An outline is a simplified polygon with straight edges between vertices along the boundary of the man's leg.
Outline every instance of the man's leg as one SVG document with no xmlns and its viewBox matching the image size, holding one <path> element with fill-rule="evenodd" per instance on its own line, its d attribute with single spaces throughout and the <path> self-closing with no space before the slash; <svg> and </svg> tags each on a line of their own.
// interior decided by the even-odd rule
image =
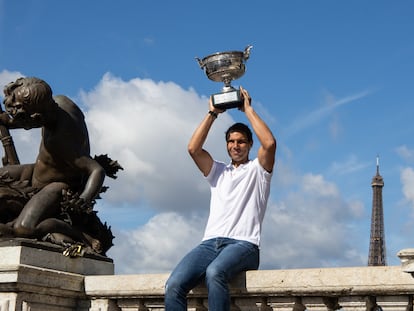
<svg viewBox="0 0 414 311">
<path fill-rule="evenodd" d="M 209 310 L 214 311 L 226 311 L 230 310 L 230 298 L 228 286 L 228 282 L 239 273 L 242 271 L 258 269 L 259 263 L 259 250 L 257 246 L 249 242 L 230 239 L 221 239 L 222 242 L 217 244 L 216 246 L 220 253 L 217 257 L 208 267 L 206 273 L 206 283 L 208 290 L 208 302 Z"/>
<path fill-rule="evenodd" d="M 187 311 L 187 295 L 189 291 L 200 283 L 204 278 L 206 269 L 216 256 L 214 239 L 203 242 L 187 254 L 179 263 L 173 271 L 166 283 L 165 288 L 165 311 Z"/>
</svg>

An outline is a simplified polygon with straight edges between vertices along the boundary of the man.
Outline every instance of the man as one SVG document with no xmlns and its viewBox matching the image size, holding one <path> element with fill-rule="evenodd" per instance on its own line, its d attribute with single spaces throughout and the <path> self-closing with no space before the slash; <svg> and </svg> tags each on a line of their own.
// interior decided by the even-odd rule
<svg viewBox="0 0 414 311">
<path fill-rule="evenodd" d="M 223 112 L 212 105 L 211 98 L 209 105 L 210 110 L 193 134 L 188 146 L 188 150 L 195 163 L 210 184 L 211 192 L 210 213 L 202 242 L 185 256 L 173 271 L 166 283 L 165 294 L 165 306 L 167 311 L 176 311 L 187 310 L 187 302 L 186 297 L 189 291 L 205 279 L 208 292 L 208 309 L 212 311 L 225 311 L 230 310 L 230 299 L 228 283 L 232 278 L 242 271 L 259 269 L 259 247 L 262 222 L 265 212 L 270 189 L 270 183 L 275 161 L 276 141 L 269 128 L 253 109 L 251 105 L 251 98 L 245 89 L 239 88 L 244 102 L 239 109 L 244 112 L 260 142 L 257 158 L 249 160 L 249 152 L 253 144 L 252 134 L 249 128 L 241 123 L 236 123 L 226 131 L 227 150 L 232 162 L 228 165 L 215 161 L 212 157 L 203 147 L 211 127 L 218 115 Z"/>
<path fill-rule="evenodd" d="M 6 111 L 0 114 L 0 122 L 8 128 L 21 128 L 28 129 L 42 127 L 42 138 L 36 162 L 31 164 L 5 166 L 0 169 L 0 216 L 8 215 L 8 219 L 0 219 L 0 236 L 5 236 L 35 238 L 42 238 L 49 233 L 62 234 L 67 240 L 80 241 L 99 253 L 103 252 L 100 241 L 86 234 L 73 223 L 74 219 L 62 219 L 62 203 L 66 197 L 67 216 L 71 211 L 74 218 L 81 217 L 83 211 L 91 207 L 101 191 L 105 176 L 105 170 L 96 160 L 91 158 L 88 133 L 83 114 L 77 105 L 65 96 L 52 96 L 52 90 L 46 82 L 37 78 L 20 78 L 4 87 L 4 103 Z"/>
</svg>

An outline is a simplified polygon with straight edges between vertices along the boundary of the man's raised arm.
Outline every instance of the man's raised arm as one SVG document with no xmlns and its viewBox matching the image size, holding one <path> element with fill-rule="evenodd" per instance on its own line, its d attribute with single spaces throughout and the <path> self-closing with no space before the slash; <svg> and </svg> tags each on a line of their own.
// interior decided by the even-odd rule
<svg viewBox="0 0 414 311">
<path fill-rule="evenodd" d="M 264 121 L 260 118 L 251 105 L 251 99 L 248 93 L 244 88 L 240 87 L 241 94 L 244 99 L 243 105 L 240 109 L 244 112 L 261 144 L 258 151 L 258 158 L 259 162 L 266 171 L 272 172 L 275 161 L 275 157 L 276 149 L 277 145 L 276 140 L 271 131 Z"/>
<path fill-rule="evenodd" d="M 209 106 L 209 110 L 205 117 L 196 129 L 193 134 L 188 145 L 188 151 L 191 156 L 198 167 L 205 177 L 208 175 L 211 169 L 213 164 L 213 160 L 211 156 L 203 147 L 210 129 L 214 121 L 217 117 L 222 111 L 215 108 L 212 104 L 212 101 L 210 97 Z"/>
</svg>

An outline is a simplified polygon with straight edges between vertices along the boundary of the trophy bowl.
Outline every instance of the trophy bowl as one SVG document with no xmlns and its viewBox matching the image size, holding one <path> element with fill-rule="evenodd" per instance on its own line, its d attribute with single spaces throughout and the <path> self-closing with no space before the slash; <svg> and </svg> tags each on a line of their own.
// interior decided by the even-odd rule
<svg viewBox="0 0 414 311">
<path fill-rule="evenodd" d="M 244 51 L 236 51 L 218 52 L 205 57 L 202 59 L 196 58 L 200 66 L 205 72 L 208 78 L 213 81 L 218 82 L 222 82 L 226 85 L 223 88 L 223 92 L 233 90 L 235 89 L 231 85 L 231 81 L 239 78 L 244 75 L 245 71 L 245 66 L 244 62 L 249 58 L 250 54 L 251 45 L 248 45 Z"/>
<path fill-rule="evenodd" d="M 242 106 L 242 100 L 240 95 L 240 91 L 235 89 L 231 84 L 232 81 L 237 79 L 244 75 L 246 69 L 245 64 L 250 55 L 251 45 L 248 45 L 244 51 L 236 51 L 218 52 L 207 56 L 202 59 L 196 58 L 200 66 L 205 72 L 209 79 L 215 82 L 223 82 L 224 86 L 221 93 L 213 94 L 212 97 L 214 106 L 221 109 L 226 109 L 238 107 Z"/>
</svg>

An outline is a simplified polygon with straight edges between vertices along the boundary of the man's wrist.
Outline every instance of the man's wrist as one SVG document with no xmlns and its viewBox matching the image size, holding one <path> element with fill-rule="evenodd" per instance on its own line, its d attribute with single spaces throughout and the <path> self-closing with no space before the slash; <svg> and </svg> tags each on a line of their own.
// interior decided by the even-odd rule
<svg viewBox="0 0 414 311">
<path fill-rule="evenodd" d="M 219 116 L 218 115 L 215 111 L 209 110 L 208 113 L 212 118 L 213 116 L 213 119 L 215 119 Z"/>
</svg>

